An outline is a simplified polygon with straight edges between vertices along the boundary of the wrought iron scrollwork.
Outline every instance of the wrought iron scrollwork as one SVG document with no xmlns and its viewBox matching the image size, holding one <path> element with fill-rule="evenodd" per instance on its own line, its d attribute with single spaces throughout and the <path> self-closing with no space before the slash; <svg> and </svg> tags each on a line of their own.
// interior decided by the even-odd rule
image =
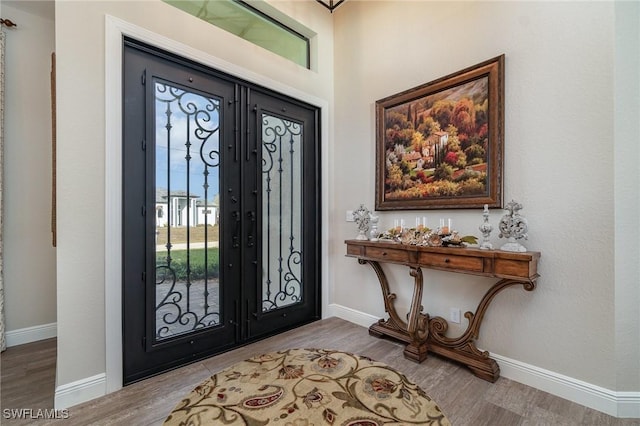
<svg viewBox="0 0 640 426">
<path fill-rule="evenodd" d="M 163 298 L 156 303 L 156 312 L 162 314 L 160 315 L 163 325 L 156 323 L 156 338 L 160 339 L 170 337 L 176 334 L 175 331 L 177 329 L 190 331 L 218 325 L 221 320 L 219 312 L 207 312 L 208 305 L 206 305 L 204 316 L 199 316 L 198 313 L 190 311 L 184 308 L 183 299 L 186 293 L 180 287 L 182 283 L 177 283 L 175 272 L 171 267 L 164 265 L 160 265 L 156 267 L 156 286 L 168 284 L 169 288 L 165 293 Z M 204 295 L 206 301 L 209 294 L 206 291 Z"/>
<path fill-rule="evenodd" d="M 209 269 L 209 236 L 208 232 L 210 180 L 212 171 L 220 165 L 219 141 L 221 117 L 221 103 L 219 99 L 177 87 L 157 79 L 155 84 L 156 127 L 164 132 L 157 131 L 156 145 L 167 149 L 163 165 L 156 156 L 156 176 L 161 167 L 167 168 L 160 175 L 165 176 L 166 194 L 161 201 L 156 194 L 156 203 L 166 203 L 166 257 L 156 256 L 156 339 L 163 339 L 202 328 L 219 325 L 222 321 L 220 312 L 218 272 Z M 195 199 L 203 195 L 204 223 L 204 265 L 198 264 L 192 254 L 191 228 L 197 224 L 198 212 Z M 174 227 L 184 227 L 186 235 L 185 259 L 178 260 L 175 254 L 176 244 L 171 231 Z M 177 190 L 173 189 L 173 174 L 182 176 Z M 196 195 L 193 188 L 201 182 L 203 191 Z M 200 175 L 193 184 L 193 176 Z"/>
<path fill-rule="evenodd" d="M 302 301 L 301 267 L 303 254 L 300 247 L 302 241 L 301 234 L 301 191 L 299 185 L 301 178 L 301 161 L 303 126 L 299 123 L 262 113 L 262 170 L 264 190 L 263 201 L 265 238 L 263 244 L 263 251 L 265 262 L 263 278 L 263 292 L 262 311 L 267 312 Z"/>
</svg>

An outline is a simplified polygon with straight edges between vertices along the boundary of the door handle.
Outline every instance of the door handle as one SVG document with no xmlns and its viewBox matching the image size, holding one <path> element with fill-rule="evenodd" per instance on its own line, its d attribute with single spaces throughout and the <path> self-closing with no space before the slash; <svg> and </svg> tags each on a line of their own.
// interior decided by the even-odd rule
<svg viewBox="0 0 640 426">
<path fill-rule="evenodd" d="M 240 213 L 239 211 L 235 211 L 233 212 L 232 213 L 232 218 L 236 220 L 235 221 L 234 234 L 232 238 L 232 247 L 237 249 L 240 245 L 239 241 L 240 237 L 239 235 L 240 231 Z"/>
<path fill-rule="evenodd" d="M 247 237 L 247 247 L 252 247 L 254 246 L 253 225 L 248 229 L 250 229 L 249 233 Z M 256 221 L 256 212 L 254 211 L 248 211 L 247 213 L 247 217 L 252 223 Z"/>
</svg>

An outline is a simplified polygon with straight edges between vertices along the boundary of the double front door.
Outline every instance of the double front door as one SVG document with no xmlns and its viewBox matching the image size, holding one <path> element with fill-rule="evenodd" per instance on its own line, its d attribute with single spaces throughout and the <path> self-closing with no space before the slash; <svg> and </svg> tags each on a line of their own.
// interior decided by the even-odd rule
<svg viewBox="0 0 640 426">
<path fill-rule="evenodd" d="M 224 74 L 130 40 L 124 40 L 123 173 L 123 347 L 125 384 L 294 326 L 319 318 L 319 278 L 320 210 L 318 109 Z"/>
</svg>

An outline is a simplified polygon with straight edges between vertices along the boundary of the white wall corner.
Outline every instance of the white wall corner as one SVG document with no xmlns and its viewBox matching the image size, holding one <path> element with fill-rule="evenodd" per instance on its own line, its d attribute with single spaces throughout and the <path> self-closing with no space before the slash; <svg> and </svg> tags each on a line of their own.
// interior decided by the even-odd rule
<svg viewBox="0 0 640 426">
<path fill-rule="evenodd" d="M 106 395 L 106 375 L 102 373 L 67 384 L 56 387 L 54 401 L 54 408 L 57 410 L 65 409 L 79 404 Z"/>
<path fill-rule="evenodd" d="M 11 347 L 56 337 L 57 335 L 57 323 L 51 323 L 49 324 L 45 324 L 6 332 L 6 339 L 7 347 Z"/>
<path fill-rule="evenodd" d="M 628 418 L 640 418 L 640 392 L 618 392 L 607 389 L 528 364 L 492 353 L 491 357 L 497 361 L 500 367 L 502 377 L 512 380 L 602 412 L 615 417 Z M 367 328 L 380 318 L 337 304 L 330 304 L 326 317 L 334 316 Z"/>
</svg>

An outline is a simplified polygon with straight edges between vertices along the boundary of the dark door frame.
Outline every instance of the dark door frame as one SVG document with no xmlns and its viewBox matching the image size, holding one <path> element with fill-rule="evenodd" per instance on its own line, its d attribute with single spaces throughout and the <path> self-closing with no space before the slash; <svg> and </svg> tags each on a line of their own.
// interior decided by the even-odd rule
<svg viewBox="0 0 640 426">
<path fill-rule="evenodd" d="M 320 257 L 322 240 L 321 235 L 322 216 L 321 211 L 321 199 L 322 194 L 319 188 L 321 164 L 320 139 L 320 130 L 319 108 L 256 85 L 207 67 L 176 55 L 171 54 L 139 42 L 125 39 L 124 44 L 127 49 L 147 54 L 161 61 L 209 75 L 213 79 L 225 81 L 227 85 L 235 86 L 235 98 L 225 100 L 224 104 L 228 103 L 230 112 L 234 109 L 231 105 L 235 102 L 235 134 L 241 133 L 243 135 L 235 137 L 235 146 L 239 144 L 240 148 L 235 148 L 235 156 L 246 157 L 246 162 L 242 161 L 234 167 L 238 168 L 240 180 L 240 185 L 245 185 L 242 191 L 253 192 L 253 195 L 242 195 L 238 211 L 232 212 L 228 210 L 224 213 L 228 223 L 232 222 L 232 217 L 238 217 L 241 235 L 238 256 L 244 252 L 242 261 L 234 259 L 236 274 L 230 273 L 237 276 L 237 283 L 240 287 L 240 293 L 234 310 L 234 318 L 223 319 L 223 325 L 228 328 L 225 323 L 235 324 L 237 329 L 235 343 L 232 345 L 224 344 L 211 349 L 203 350 L 205 347 L 192 353 L 180 355 L 173 361 L 162 361 L 157 367 L 149 368 L 143 363 L 146 372 L 131 374 L 131 369 L 124 378 L 125 383 L 132 383 L 142 378 L 165 371 L 232 348 L 269 336 L 320 318 L 320 314 L 322 302 L 321 297 L 321 289 L 322 285 Z M 261 286 L 260 264 L 256 259 L 260 258 L 251 247 L 259 247 L 261 238 L 258 234 L 258 226 L 255 213 L 258 212 L 257 218 L 261 217 L 259 203 L 256 204 L 256 193 L 259 201 L 260 191 L 249 191 L 254 188 L 254 183 L 248 182 L 243 178 L 248 173 L 252 173 L 251 169 L 257 169 L 258 177 L 260 174 L 259 169 L 260 161 L 261 143 L 255 146 L 251 145 L 253 139 L 260 139 L 258 121 L 259 113 L 264 105 L 268 105 L 272 101 L 274 102 L 264 110 L 278 108 L 284 114 L 294 114 L 294 110 L 307 111 L 311 113 L 309 122 L 314 124 L 306 129 L 305 143 L 310 144 L 305 146 L 303 181 L 308 185 L 307 191 L 316 194 L 311 196 L 305 195 L 302 200 L 303 216 L 305 221 L 310 221 L 304 231 L 307 242 L 303 270 L 304 270 L 305 300 L 312 300 L 312 302 L 305 301 L 301 310 L 299 306 L 295 307 L 281 308 L 277 314 L 267 313 L 258 321 L 254 322 L 254 325 L 260 325 L 257 330 L 254 326 L 253 332 L 248 328 L 252 321 L 249 311 L 260 312 L 261 300 L 246 296 L 253 291 L 252 286 Z M 131 348 L 136 347 L 138 342 L 132 342 L 131 335 L 140 333 L 131 331 L 131 320 L 127 320 L 125 339 L 127 350 L 125 354 L 130 353 Z M 122 260 L 126 272 L 123 278 L 127 277 L 127 288 L 131 288 L 132 276 L 138 277 L 138 272 L 132 274 L 128 265 L 132 265 L 128 256 Z M 127 308 L 124 313 L 129 312 L 129 319 L 132 312 L 137 312 L 132 307 L 131 290 L 127 290 L 127 297 L 123 292 L 124 304 Z M 132 203 L 128 201 L 125 204 L 128 219 L 123 221 L 123 226 L 132 221 L 132 210 Z M 250 264 L 257 265 L 256 276 L 248 275 L 244 272 Z M 128 179 L 138 180 L 136 173 L 132 175 L 133 163 L 126 166 Z M 241 220 L 252 208 L 254 215 L 252 220 Z M 136 252 L 125 241 L 123 236 L 123 250 L 126 246 L 129 254 Z M 223 197 L 236 198 L 226 194 L 226 186 L 219 189 Z M 260 96 L 254 96 L 258 103 L 250 97 L 252 92 L 263 96 L 260 102 Z M 227 142 L 221 141 L 221 150 L 227 148 Z M 129 236 L 134 228 L 127 230 L 123 228 L 124 232 Z M 228 185 L 230 190 L 237 185 L 231 181 Z M 146 228 L 150 227 L 150 220 L 145 218 Z M 253 257 L 253 262 L 248 259 L 244 259 L 245 254 Z M 231 144 L 228 144 L 229 156 L 232 157 Z M 129 192 L 129 186 L 126 182 L 124 191 Z M 143 346 L 150 346 L 144 343 L 146 339 L 142 333 Z M 127 147 L 128 156 L 132 155 L 132 150 Z M 151 277 L 153 271 L 147 271 L 146 275 Z M 183 345 L 185 349 L 189 353 L 189 345 Z M 256 185 L 260 186 L 260 179 L 256 179 Z M 200 337 L 204 337 L 203 332 L 197 332 Z M 246 235 L 250 235 L 248 241 L 244 241 Z M 136 131 L 133 131 L 134 139 L 136 139 Z M 132 360 L 131 355 L 127 355 L 127 359 Z M 258 305 L 251 308 L 250 303 Z M 244 314 L 240 314 L 239 305 Z M 142 103 L 147 103 L 148 110 L 148 99 Z M 130 135 L 131 129 L 125 134 Z M 134 118 L 129 117 L 129 123 Z M 234 242 L 233 247 L 239 247 Z M 287 313 L 292 313 L 287 319 Z M 179 339 L 184 340 L 189 344 L 188 339 Z M 316 190 L 308 191 L 312 187 Z M 150 241 L 148 235 L 145 240 Z M 227 303 L 227 299 L 220 302 Z M 144 74 L 143 81 L 147 80 Z M 148 96 L 149 91 L 144 89 Z M 242 170 L 249 165 L 246 171 Z M 148 288 L 151 283 L 145 284 Z M 257 127 L 252 127 L 252 122 Z M 134 80 L 128 77 L 128 81 Z M 240 264 L 242 269 L 238 271 Z M 173 347 L 175 350 L 175 345 L 168 345 Z M 227 202 L 229 207 L 232 203 Z M 233 267 L 230 262 L 229 268 Z M 255 312 L 253 315 L 258 319 Z M 195 344 L 192 339 L 191 345 Z M 164 355 L 161 359 L 167 358 Z M 222 267 L 227 267 L 221 263 Z M 313 283 L 313 287 L 308 286 Z M 138 348 L 135 353 L 139 353 Z"/>
</svg>

